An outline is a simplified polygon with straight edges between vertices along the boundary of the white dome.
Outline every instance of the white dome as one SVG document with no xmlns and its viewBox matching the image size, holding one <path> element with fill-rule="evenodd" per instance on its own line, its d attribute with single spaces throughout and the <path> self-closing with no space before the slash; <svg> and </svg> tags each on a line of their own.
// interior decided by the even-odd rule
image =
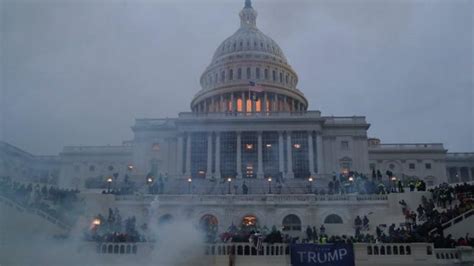
<svg viewBox="0 0 474 266">
<path fill-rule="evenodd" d="M 296 73 L 287 62 L 285 55 L 277 43 L 258 29 L 256 23 L 257 13 L 252 7 L 250 0 L 246 0 L 245 5 L 240 14 L 240 27 L 236 32 L 221 43 L 215 52 L 210 64 L 203 73 L 200 80 L 202 89 L 195 96 L 191 104 L 192 110 L 210 110 L 221 109 L 207 106 L 215 106 L 215 102 L 222 98 L 227 99 L 239 97 L 239 92 L 249 91 L 249 84 L 258 84 L 259 89 L 276 99 L 282 99 L 286 104 L 291 101 L 290 105 L 299 107 L 286 108 L 285 110 L 306 110 L 308 104 L 306 98 L 297 88 L 298 78 Z"/>
</svg>

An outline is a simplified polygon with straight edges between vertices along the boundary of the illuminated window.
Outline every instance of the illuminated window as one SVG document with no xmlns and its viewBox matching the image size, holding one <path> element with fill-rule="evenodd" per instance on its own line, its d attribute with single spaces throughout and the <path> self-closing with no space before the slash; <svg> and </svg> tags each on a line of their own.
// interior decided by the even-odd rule
<svg viewBox="0 0 474 266">
<path fill-rule="evenodd" d="M 262 104 L 260 99 L 259 98 L 256 102 L 256 112 L 261 112 L 261 104 Z"/>
<path fill-rule="evenodd" d="M 160 146 L 159 143 L 154 143 L 152 146 L 152 150 L 155 151 L 159 151 L 160 150 Z"/>
<path fill-rule="evenodd" d="M 248 216 L 243 217 L 242 222 L 242 226 L 245 227 L 253 227 L 257 226 L 257 218 L 255 216 L 251 215 L 246 215 Z"/>
<path fill-rule="evenodd" d="M 242 99 L 238 98 L 240 99 L 237 99 L 237 110 L 238 112 L 242 112 Z"/>
<path fill-rule="evenodd" d="M 248 113 L 252 112 L 252 101 L 249 99 L 247 99 L 246 110 L 246 112 L 250 112 Z"/>
</svg>

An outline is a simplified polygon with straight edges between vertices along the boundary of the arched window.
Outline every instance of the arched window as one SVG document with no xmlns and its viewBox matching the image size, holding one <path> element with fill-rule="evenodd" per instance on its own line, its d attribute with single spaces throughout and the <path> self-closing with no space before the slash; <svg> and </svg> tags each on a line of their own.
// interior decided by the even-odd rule
<svg viewBox="0 0 474 266">
<path fill-rule="evenodd" d="M 342 224 L 343 222 L 342 218 L 339 216 L 335 214 L 330 214 L 332 215 L 329 215 L 325 218 L 324 223 L 327 224 Z"/>
<path fill-rule="evenodd" d="M 280 83 L 283 83 L 283 74 L 281 72 L 279 73 Z"/>
<path fill-rule="evenodd" d="M 225 71 L 222 71 L 221 74 L 221 82 L 224 82 L 225 80 Z"/>
<path fill-rule="evenodd" d="M 242 77 L 242 69 L 240 68 L 238 68 L 237 73 L 237 79 L 239 79 L 239 81 Z"/>
<path fill-rule="evenodd" d="M 243 217 L 242 222 L 242 226 L 245 227 L 256 227 L 257 225 L 258 220 L 257 219 L 254 215 L 247 215 Z"/>
<path fill-rule="evenodd" d="M 265 69 L 264 72 L 264 79 L 267 80 L 268 80 L 268 69 Z"/>
<path fill-rule="evenodd" d="M 298 216 L 294 215 L 295 214 L 292 214 L 285 216 L 282 223 L 283 225 L 283 231 L 301 231 L 301 221 Z"/>
<path fill-rule="evenodd" d="M 166 215 L 161 216 L 158 222 L 161 225 L 170 223 L 173 219 L 172 215 L 168 214 L 164 214 Z"/>
<path fill-rule="evenodd" d="M 229 72 L 229 80 L 233 80 L 233 69 L 230 69 Z"/>
<path fill-rule="evenodd" d="M 251 77 L 251 69 L 249 68 L 247 68 L 246 73 L 247 71 L 246 75 L 247 73 L 247 79 L 250 79 Z"/>
<path fill-rule="evenodd" d="M 272 72 L 272 77 L 273 75 L 272 79 L 273 77 L 273 81 L 276 81 L 276 72 L 274 69 Z"/>
<path fill-rule="evenodd" d="M 202 216 L 200 220 L 199 224 L 202 230 L 207 233 L 216 233 L 218 230 L 218 221 L 216 217 L 210 214 L 205 214 L 207 215 Z"/>
</svg>

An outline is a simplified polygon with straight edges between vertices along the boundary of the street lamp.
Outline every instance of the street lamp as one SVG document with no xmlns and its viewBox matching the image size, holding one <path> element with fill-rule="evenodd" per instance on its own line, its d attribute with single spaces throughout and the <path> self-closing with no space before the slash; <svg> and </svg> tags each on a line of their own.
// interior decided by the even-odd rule
<svg viewBox="0 0 474 266">
<path fill-rule="evenodd" d="M 392 175 L 391 180 L 393 183 L 393 190 L 391 191 L 396 192 L 397 188 L 396 185 L 396 181 L 397 179 L 394 175 L 393 177 Z"/>
<path fill-rule="evenodd" d="M 231 177 L 228 177 L 227 181 L 228 183 L 228 194 L 231 194 L 231 181 L 232 181 Z"/>
<path fill-rule="evenodd" d="M 313 177 L 310 176 L 308 179 L 309 184 L 308 185 L 309 193 L 312 193 L 312 187 Z"/>
<path fill-rule="evenodd" d="M 191 187 L 192 179 L 190 176 L 187 181 L 188 181 L 188 193 L 191 194 Z"/>
<path fill-rule="evenodd" d="M 268 177 L 267 181 L 268 179 L 269 189 L 268 193 L 271 194 L 272 194 L 271 186 L 272 178 L 270 177 Z"/>
<path fill-rule="evenodd" d="M 113 181 L 113 178 L 112 177 L 108 177 L 106 181 L 107 181 L 108 187 L 108 193 L 110 193 L 111 189 L 111 185 Z"/>
<path fill-rule="evenodd" d="M 149 187 L 149 192 L 150 194 L 154 194 L 154 192 L 151 186 L 153 182 L 153 178 L 152 176 L 148 176 L 146 180 L 146 183 Z"/>
</svg>

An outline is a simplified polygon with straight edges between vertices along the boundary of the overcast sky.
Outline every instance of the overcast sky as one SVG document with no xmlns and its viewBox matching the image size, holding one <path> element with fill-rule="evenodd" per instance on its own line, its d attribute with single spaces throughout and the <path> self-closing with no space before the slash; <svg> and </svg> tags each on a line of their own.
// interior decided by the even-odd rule
<svg viewBox="0 0 474 266">
<path fill-rule="evenodd" d="M 122 1 L 102 0 L 90 1 L 68 0 L 45 1 L 1 0 L 1 54 L 0 135 L 2 139 L 35 154 L 57 154 L 66 145 L 115 145 L 133 137 L 131 129 L 135 118 L 176 117 L 178 112 L 189 111 L 191 98 L 200 89 L 199 79 L 221 41 L 235 32 L 239 25 L 238 14 L 245 0 L 185 1 Z M 279 44 L 299 77 L 299 87 L 308 99 L 311 109 L 321 110 L 322 114 L 342 116 L 363 115 L 371 125 L 368 136 L 379 137 L 384 143 L 441 142 L 451 151 L 474 151 L 473 68 L 473 0 L 381 1 L 253 0 L 254 7 L 259 13 L 256 25 Z"/>
</svg>

